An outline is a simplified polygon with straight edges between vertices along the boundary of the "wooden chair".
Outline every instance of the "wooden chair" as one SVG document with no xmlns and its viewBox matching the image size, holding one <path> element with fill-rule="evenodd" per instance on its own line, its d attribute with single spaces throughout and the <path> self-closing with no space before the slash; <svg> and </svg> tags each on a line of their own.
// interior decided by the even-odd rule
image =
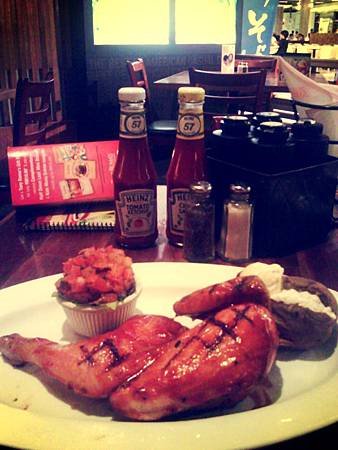
<svg viewBox="0 0 338 450">
<path fill-rule="evenodd" d="M 137 87 L 143 87 L 146 91 L 146 103 L 148 127 L 148 131 L 149 135 L 157 135 L 176 136 L 176 120 L 158 120 L 156 113 L 153 108 L 151 102 L 151 96 L 146 68 L 144 62 L 142 58 L 138 58 L 137 60 L 133 61 L 126 61 L 128 71 L 130 77 L 131 85 Z"/>
<path fill-rule="evenodd" d="M 205 119 L 205 126 L 207 133 L 212 130 L 213 117 L 216 116 L 230 114 L 235 114 L 246 111 L 251 111 L 255 113 L 263 110 L 263 98 L 266 75 L 266 71 L 248 72 L 250 73 L 231 74 L 216 72 L 198 70 L 194 68 L 190 68 L 189 73 L 191 85 L 203 87 L 206 92 L 204 109 Z"/>
<path fill-rule="evenodd" d="M 50 102 L 50 98 L 54 84 L 54 79 L 49 77 L 49 79 L 42 81 L 31 81 L 26 78 L 18 80 L 16 90 L 13 124 L 13 146 L 22 146 L 30 144 L 41 144 L 45 142 L 46 136 L 46 125 L 51 113 Z"/>
</svg>

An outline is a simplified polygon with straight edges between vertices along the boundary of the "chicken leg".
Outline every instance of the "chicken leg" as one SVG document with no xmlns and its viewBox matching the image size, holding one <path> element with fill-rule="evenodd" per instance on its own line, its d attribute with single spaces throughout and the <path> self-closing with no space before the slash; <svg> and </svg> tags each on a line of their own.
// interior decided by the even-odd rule
<svg viewBox="0 0 338 450">
<path fill-rule="evenodd" d="M 17 334 L 0 337 L 0 350 L 15 366 L 28 362 L 38 366 L 51 377 L 66 385 L 77 393 L 86 396 L 96 398 L 102 398 L 106 397 L 129 376 L 135 373 L 153 361 L 163 344 L 177 337 L 186 328 L 173 320 L 162 316 L 146 315 L 132 317 L 117 329 L 95 337 L 67 345 L 63 345 L 41 338 L 25 338 Z"/>
</svg>

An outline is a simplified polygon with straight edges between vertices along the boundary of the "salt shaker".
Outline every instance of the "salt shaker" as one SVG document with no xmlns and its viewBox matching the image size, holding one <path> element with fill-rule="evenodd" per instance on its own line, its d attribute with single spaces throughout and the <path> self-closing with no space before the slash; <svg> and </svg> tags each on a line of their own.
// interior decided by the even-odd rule
<svg viewBox="0 0 338 450">
<path fill-rule="evenodd" d="M 185 257 L 190 261 L 195 262 L 207 262 L 213 260 L 215 256 L 214 231 L 215 223 L 215 208 L 213 203 L 210 198 L 212 187 L 210 183 L 206 181 L 199 181 L 190 185 L 190 192 L 191 200 L 185 213 L 184 228 L 183 245 Z"/>
<path fill-rule="evenodd" d="M 249 70 L 248 63 L 243 61 L 241 61 L 238 65 L 237 69 L 237 73 L 247 73 Z"/>
<path fill-rule="evenodd" d="M 218 253 L 221 258 L 230 262 L 236 262 L 248 260 L 251 256 L 252 246 L 252 232 L 253 206 L 250 200 L 251 187 L 243 184 L 230 184 L 230 196 L 224 203 L 223 220 L 220 241 L 218 247 Z"/>
</svg>

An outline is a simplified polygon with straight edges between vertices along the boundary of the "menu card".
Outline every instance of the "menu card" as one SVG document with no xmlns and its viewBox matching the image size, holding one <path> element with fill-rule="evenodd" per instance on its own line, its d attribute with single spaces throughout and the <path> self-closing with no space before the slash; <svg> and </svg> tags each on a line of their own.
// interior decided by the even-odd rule
<svg viewBox="0 0 338 450">
<path fill-rule="evenodd" d="M 115 210 L 105 210 L 103 211 L 77 212 L 64 214 L 58 213 L 47 215 L 41 215 L 28 219 L 23 225 L 23 229 L 27 231 L 73 231 L 82 230 L 89 231 L 113 230 L 115 225 Z"/>
<path fill-rule="evenodd" d="M 118 149 L 118 141 L 101 141 L 95 142 L 68 143 L 15 147 L 9 147 L 7 151 L 12 201 L 13 206 L 70 204 L 75 203 L 108 201 L 113 199 L 114 193 L 112 174 L 116 161 Z"/>
</svg>

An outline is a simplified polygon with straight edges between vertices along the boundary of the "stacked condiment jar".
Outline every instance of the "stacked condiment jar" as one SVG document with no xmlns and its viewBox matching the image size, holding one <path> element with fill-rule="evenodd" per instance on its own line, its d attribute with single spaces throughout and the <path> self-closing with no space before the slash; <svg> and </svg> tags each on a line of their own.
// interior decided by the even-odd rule
<svg viewBox="0 0 338 450">
<path fill-rule="evenodd" d="M 324 161 L 327 155 L 329 142 L 328 137 L 323 134 L 323 126 L 313 120 L 307 119 L 296 122 L 290 126 L 286 126 L 281 120 L 280 114 L 274 112 L 261 112 L 252 117 L 245 115 L 235 115 L 225 116 L 220 123 L 221 128 L 213 132 L 212 147 L 207 151 L 210 157 L 251 169 L 266 173 L 278 173 L 301 168 Z"/>
</svg>

